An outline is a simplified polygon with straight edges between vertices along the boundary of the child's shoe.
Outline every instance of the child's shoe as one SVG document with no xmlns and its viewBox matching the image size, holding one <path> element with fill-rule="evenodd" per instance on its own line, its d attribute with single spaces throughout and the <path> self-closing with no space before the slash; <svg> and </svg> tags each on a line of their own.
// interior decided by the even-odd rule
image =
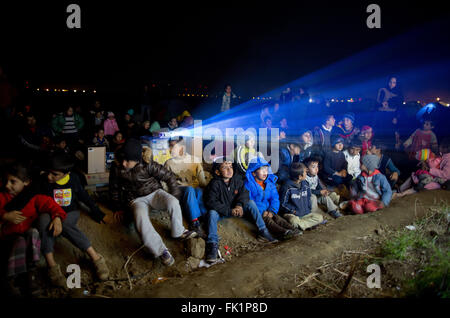
<svg viewBox="0 0 450 318">
<path fill-rule="evenodd" d="M 331 212 L 330 210 L 329 215 L 336 219 L 340 217 L 342 217 L 342 215 L 339 211 L 335 210 L 332 211 Z"/>
<path fill-rule="evenodd" d="M 211 263 L 213 263 L 217 261 L 218 257 L 218 244 L 214 243 L 206 243 L 206 256 L 205 258 L 206 262 Z"/>
<path fill-rule="evenodd" d="M 277 243 L 279 241 L 272 237 L 272 236 L 269 231 L 268 231 L 266 227 L 264 230 L 260 231 L 259 231 L 257 239 L 260 241 L 265 242 L 273 243 Z"/>
<path fill-rule="evenodd" d="M 66 279 L 62 273 L 60 268 L 59 264 L 56 265 L 48 268 L 48 275 L 52 284 L 57 287 L 60 287 L 65 289 L 67 288 L 67 284 Z"/>
<path fill-rule="evenodd" d="M 192 231 L 196 232 L 198 236 L 204 239 L 206 238 L 206 233 L 204 232 L 202 227 L 199 221 L 194 221 L 196 222 L 193 222 L 191 227 Z"/>
<path fill-rule="evenodd" d="M 175 262 L 174 258 L 173 257 L 167 249 L 166 249 L 160 257 L 161 260 L 164 265 L 168 266 L 172 266 Z"/>
<path fill-rule="evenodd" d="M 303 231 L 300 229 L 297 228 L 293 230 L 293 232 L 295 236 L 299 236 L 303 234 Z"/>
<path fill-rule="evenodd" d="M 179 238 L 180 240 L 184 240 L 183 241 L 188 239 L 197 237 L 197 232 L 195 231 L 191 231 L 186 229 L 183 233 Z"/>
<path fill-rule="evenodd" d="M 103 281 L 107 280 L 109 276 L 109 270 L 106 264 L 104 257 L 100 254 L 97 254 L 101 257 L 98 260 L 94 261 L 94 266 L 95 266 L 98 278 Z"/>
</svg>

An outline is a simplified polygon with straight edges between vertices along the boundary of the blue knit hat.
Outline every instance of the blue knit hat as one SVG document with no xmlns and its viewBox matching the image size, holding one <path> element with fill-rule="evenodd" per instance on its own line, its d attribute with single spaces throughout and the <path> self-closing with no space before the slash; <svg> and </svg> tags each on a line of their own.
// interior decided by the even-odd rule
<svg viewBox="0 0 450 318">
<path fill-rule="evenodd" d="M 343 138 L 339 136 L 336 136 L 332 138 L 332 144 L 333 148 L 336 144 L 340 143 L 343 143 L 344 145 L 344 140 Z"/>
<path fill-rule="evenodd" d="M 343 115 L 343 119 L 345 118 L 349 118 L 352 122 L 353 124 L 355 121 L 355 117 L 354 113 L 350 112 L 348 113 L 347 113 Z"/>
</svg>

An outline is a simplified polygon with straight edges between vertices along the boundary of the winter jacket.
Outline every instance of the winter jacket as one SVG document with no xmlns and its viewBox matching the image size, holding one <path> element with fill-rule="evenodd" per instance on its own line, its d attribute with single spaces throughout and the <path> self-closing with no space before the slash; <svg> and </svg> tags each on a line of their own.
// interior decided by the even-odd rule
<svg viewBox="0 0 450 318">
<path fill-rule="evenodd" d="M 310 213 L 311 213 L 311 190 L 306 180 L 303 181 L 299 184 L 295 183 L 294 181 L 289 179 L 283 185 L 280 190 L 280 214 L 294 214 L 299 217 L 302 217 Z"/>
<path fill-rule="evenodd" d="M 214 210 L 223 216 L 227 217 L 232 216 L 231 211 L 234 207 L 239 206 L 244 207 L 249 201 L 249 193 L 244 184 L 243 178 L 238 174 L 234 174 L 227 185 L 220 176 L 214 173 L 214 177 L 205 189 L 204 196 L 204 201 L 205 207 L 209 210 Z"/>
<path fill-rule="evenodd" d="M 450 153 L 449 153 L 442 155 L 442 160 L 440 164 L 439 168 L 431 168 L 429 172 L 432 176 L 449 180 L 450 178 Z"/>
<path fill-rule="evenodd" d="M 306 178 L 306 180 L 311 190 L 311 193 L 319 197 L 321 196 L 321 195 L 320 191 L 324 190 L 320 181 L 318 175 L 314 176 L 310 176 L 309 173 Z"/>
<path fill-rule="evenodd" d="M 356 180 L 356 190 L 358 197 L 362 197 L 365 193 L 368 185 L 368 178 L 372 176 L 372 183 L 376 191 L 380 197 L 385 207 L 389 205 L 392 197 L 392 192 L 391 187 L 386 177 L 385 177 L 380 171 L 376 170 L 370 175 L 363 171 L 360 175 Z"/>
<path fill-rule="evenodd" d="M 65 123 L 65 115 L 66 114 L 62 113 L 53 118 L 53 119 L 51 123 L 51 126 L 54 132 L 57 134 L 61 133 L 64 127 Z M 82 129 L 84 126 L 84 120 L 79 114 L 75 113 L 73 114 L 74 118 L 75 125 L 78 131 Z"/>
<path fill-rule="evenodd" d="M 278 178 L 274 175 L 268 162 L 262 158 L 258 157 L 253 160 L 250 163 L 246 173 L 246 178 L 245 187 L 249 192 L 249 196 L 256 204 L 260 213 L 263 214 L 263 212 L 268 211 L 275 213 L 278 213 L 279 207 L 280 206 L 279 197 L 276 186 L 276 182 Z M 254 177 L 252 173 L 258 169 L 264 166 L 268 166 L 268 175 L 266 180 L 264 181 L 265 185 L 265 190 L 256 182 Z"/>
<path fill-rule="evenodd" d="M 128 209 L 130 202 L 139 197 L 146 196 L 159 189 L 163 189 L 162 181 L 166 183 L 169 191 L 168 192 L 177 198 L 180 198 L 181 191 L 178 185 L 176 175 L 155 161 L 151 161 L 149 164 L 141 162 L 139 163 L 133 168 L 127 171 L 126 169 L 120 166 L 117 162 L 113 162 L 110 170 L 109 183 L 109 189 L 114 211 L 124 210 Z"/>
<path fill-rule="evenodd" d="M 345 159 L 347 162 L 347 167 L 348 173 L 354 177 L 358 177 L 361 172 L 360 165 L 360 154 L 353 156 L 349 154 L 348 150 L 343 151 L 343 152 Z"/>
<path fill-rule="evenodd" d="M 338 172 L 344 169 L 347 170 L 348 165 L 343 152 L 342 151 L 338 152 L 335 152 L 331 150 L 331 151 L 326 152 L 324 159 L 322 174 L 325 178 L 331 177 L 335 172 Z"/>
<path fill-rule="evenodd" d="M 51 197 L 43 195 L 32 193 L 25 194 L 25 189 L 15 198 L 6 192 L 0 192 L 0 212 L 1 236 L 4 236 L 17 233 L 18 234 L 24 233 L 29 229 L 40 213 L 47 213 L 51 214 L 52 219 L 59 217 L 63 220 L 66 218 L 66 214 L 64 210 L 53 201 Z M 27 219 L 18 224 L 7 222 L 2 219 L 5 213 L 14 211 L 15 210 L 21 211 L 23 216 L 27 217 Z M 15 202 L 12 200 L 16 199 Z"/>
<path fill-rule="evenodd" d="M 106 119 L 104 122 L 104 132 L 106 136 L 113 136 L 117 130 L 118 132 L 119 130 L 119 128 L 117 123 L 115 119 L 111 120 L 112 119 Z"/>
<path fill-rule="evenodd" d="M 334 127 L 329 131 L 325 129 L 323 125 L 320 127 L 315 127 L 313 133 L 313 140 L 314 144 L 321 146 L 324 151 L 331 149 L 331 136 L 336 134 L 336 130 Z"/>
<path fill-rule="evenodd" d="M 74 211 L 79 209 L 79 201 L 83 202 L 89 209 L 89 213 L 93 220 L 99 223 L 102 221 L 105 215 L 99 208 L 93 199 L 89 195 L 84 188 L 78 176 L 74 173 L 70 173 L 65 183 L 49 183 L 47 180 L 47 175 L 43 175 L 38 182 L 38 187 L 35 192 L 52 197 L 57 204 L 67 213 Z"/>
</svg>

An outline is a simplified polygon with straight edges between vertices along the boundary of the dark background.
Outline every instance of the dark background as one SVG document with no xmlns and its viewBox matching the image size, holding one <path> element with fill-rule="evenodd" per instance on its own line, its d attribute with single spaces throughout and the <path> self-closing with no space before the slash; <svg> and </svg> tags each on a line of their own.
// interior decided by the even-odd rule
<svg viewBox="0 0 450 318">
<path fill-rule="evenodd" d="M 15 84 L 22 87 L 27 80 L 30 87 L 58 87 L 65 86 L 94 88 L 105 94 L 134 94 L 145 81 L 170 84 L 177 89 L 184 87 L 206 88 L 210 93 L 222 90 L 224 83 L 230 82 L 238 93 L 246 98 L 266 92 L 335 62 L 415 28 L 420 29 L 433 22 L 435 30 L 416 43 L 414 38 L 407 40 L 412 46 L 404 51 L 397 49 L 385 52 L 383 59 L 399 59 L 414 51 L 411 67 L 420 62 L 426 63 L 442 57 L 449 58 L 449 12 L 443 2 L 432 1 L 420 2 L 401 1 L 375 2 L 381 6 L 382 29 L 368 29 L 366 7 L 373 1 L 341 2 L 308 1 L 308 3 L 261 2 L 243 3 L 220 2 L 222 9 L 196 3 L 180 4 L 173 2 L 164 6 L 129 1 L 114 2 L 62 1 L 54 4 L 15 2 L 11 5 L 0 4 L 0 63 Z M 68 29 L 66 7 L 72 2 L 81 5 L 81 29 Z M 409 88 L 415 92 L 425 84 L 417 74 L 417 87 Z M 447 83 L 440 91 L 449 96 Z"/>
</svg>

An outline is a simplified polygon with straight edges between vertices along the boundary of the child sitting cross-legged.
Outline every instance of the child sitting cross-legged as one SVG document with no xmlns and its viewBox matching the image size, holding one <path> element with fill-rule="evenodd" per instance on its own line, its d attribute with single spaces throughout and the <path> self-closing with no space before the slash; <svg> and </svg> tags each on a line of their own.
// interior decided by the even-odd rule
<svg viewBox="0 0 450 318">
<path fill-rule="evenodd" d="M 366 212 L 373 212 L 388 206 L 392 197 L 392 192 L 391 187 L 386 177 L 377 170 L 379 159 L 376 155 L 369 155 L 364 156 L 361 161 L 361 168 L 362 172 L 355 182 L 356 192 L 356 197 L 348 202 L 352 210 L 355 214 L 362 214 Z"/>
<path fill-rule="evenodd" d="M 279 197 L 276 187 L 276 183 L 277 177 L 273 174 L 269 164 L 264 158 L 256 157 L 250 162 L 246 173 L 246 179 L 245 186 L 249 192 L 251 200 L 255 202 L 269 231 L 276 237 L 282 239 L 288 239 L 299 233 L 288 221 L 277 214 L 280 206 Z"/>
<path fill-rule="evenodd" d="M 330 186 L 338 186 L 342 184 L 349 185 L 350 181 L 352 180 L 352 176 L 348 174 L 348 164 L 345 158 L 343 151 L 344 143 L 344 138 L 334 136 L 332 140 L 332 149 L 325 153 L 323 167 L 325 168 L 321 171 L 321 175 L 326 184 Z"/>
<path fill-rule="evenodd" d="M 338 211 L 338 207 L 340 196 L 333 192 L 328 191 L 327 189 L 322 187 L 321 183 L 318 176 L 319 166 L 319 159 L 315 157 L 310 157 L 304 162 L 308 169 L 306 180 L 311 190 L 312 211 L 320 211 L 318 205 L 318 204 L 325 205 L 330 216 L 337 218 L 343 215 Z"/>
<path fill-rule="evenodd" d="M 258 240 L 274 243 L 278 241 L 272 237 L 267 228 L 255 202 L 249 199 L 249 191 L 245 188 L 243 178 L 238 174 L 235 175 L 232 162 L 226 160 L 222 157 L 217 157 L 214 162 L 212 169 L 214 177 L 209 183 L 205 191 L 205 205 L 207 209 L 208 234 L 205 253 L 207 262 L 212 263 L 216 262 L 218 257 L 218 248 L 219 238 L 217 232 L 217 223 L 221 218 L 228 217 L 243 217 L 245 214 L 255 222 L 258 229 Z"/>
<path fill-rule="evenodd" d="M 290 174 L 289 172 L 290 179 L 283 184 L 280 190 L 280 204 L 281 202 L 280 212 L 292 225 L 302 231 L 313 227 L 323 222 L 323 216 L 318 213 L 312 212 L 311 197 L 311 190 L 306 180 L 307 174 L 307 167 L 302 163 L 293 163 L 290 169 Z"/>
</svg>

